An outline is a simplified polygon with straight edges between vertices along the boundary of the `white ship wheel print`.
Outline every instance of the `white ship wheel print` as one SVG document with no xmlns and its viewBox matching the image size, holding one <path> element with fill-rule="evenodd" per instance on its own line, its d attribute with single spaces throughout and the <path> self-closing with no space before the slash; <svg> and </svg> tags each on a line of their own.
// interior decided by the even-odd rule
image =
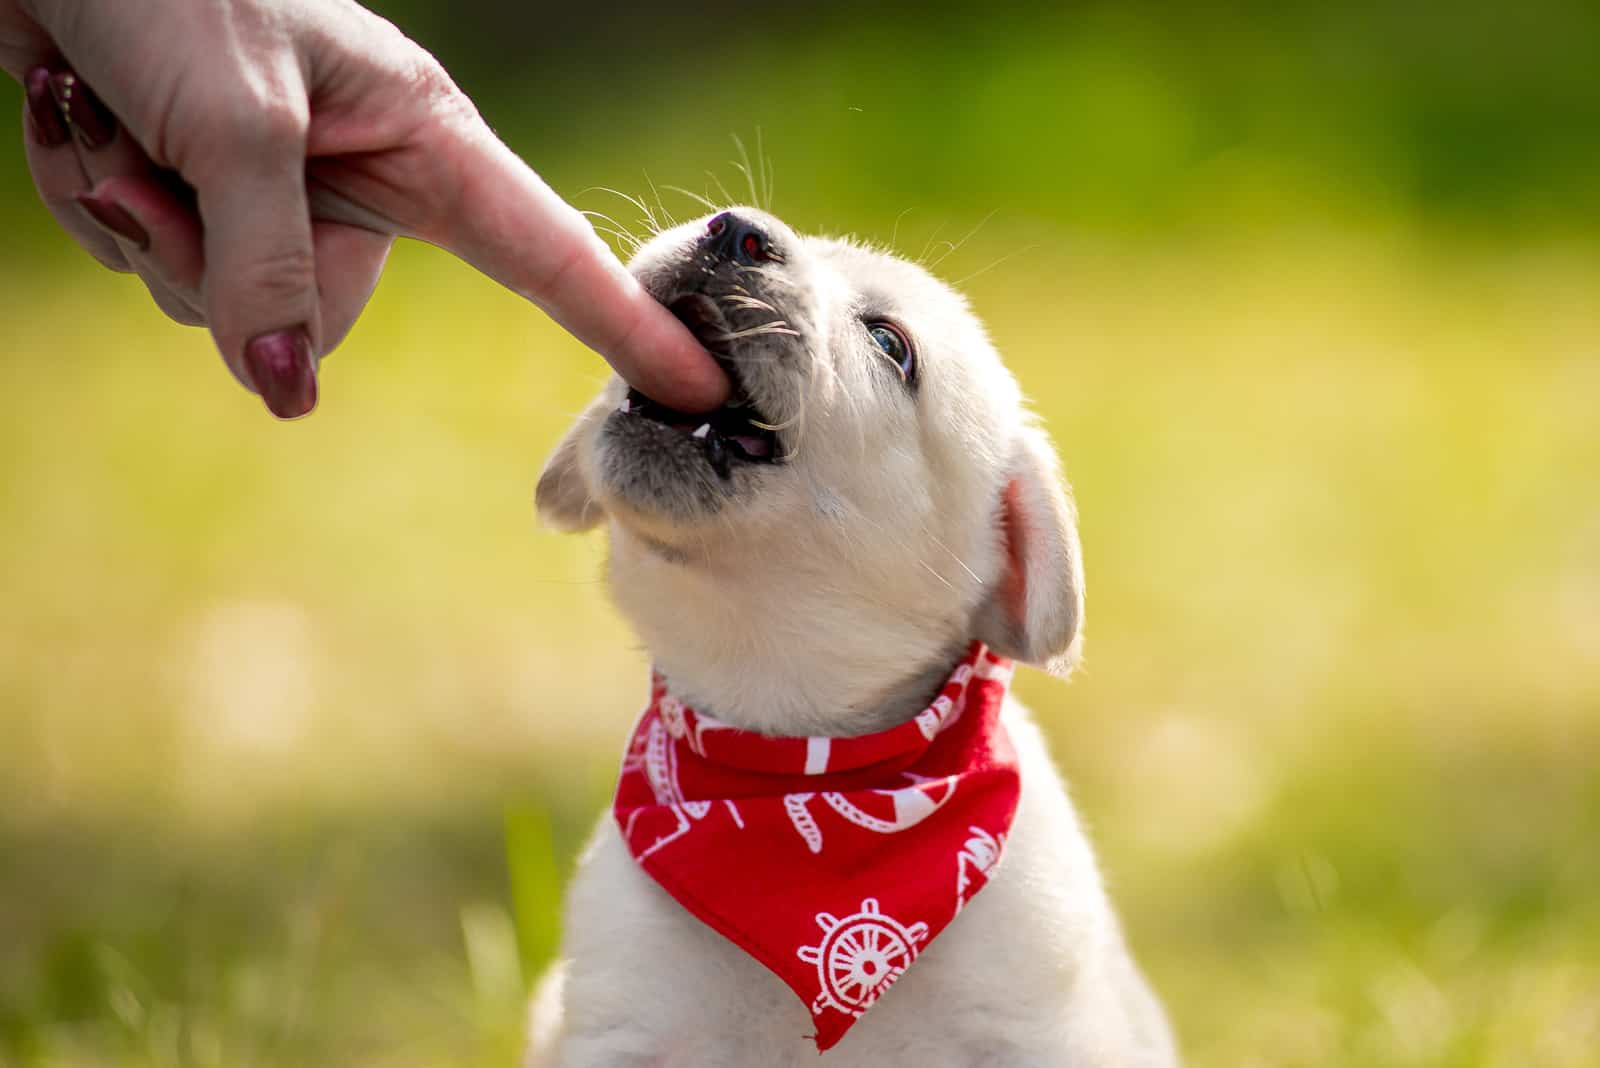
<svg viewBox="0 0 1600 1068">
<path fill-rule="evenodd" d="M 859 1017 L 906 969 L 917 956 L 918 946 L 928 939 L 928 925 L 919 921 L 907 927 L 881 912 L 876 898 L 865 898 L 858 913 L 840 919 L 824 911 L 815 917 L 824 937 L 817 946 L 801 946 L 797 951 L 798 958 L 817 967 L 820 990 L 811 1008 L 815 1016 L 828 1008 Z"/>
</svg>

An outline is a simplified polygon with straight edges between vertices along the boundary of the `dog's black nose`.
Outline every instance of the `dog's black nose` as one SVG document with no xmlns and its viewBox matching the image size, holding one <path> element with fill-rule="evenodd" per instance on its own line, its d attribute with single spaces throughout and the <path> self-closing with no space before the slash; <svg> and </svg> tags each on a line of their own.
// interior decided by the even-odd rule
<svg viewBox="0 0 1600 1068">
<path fill-rule="evenodd" d="M 766 231 L 755 221 L 734 211 L 725 211 L 712 218 L 707 225 L 704 247 L 714 256 L 750 267 L 782 259 L 776 252 Z"/>
</svg>

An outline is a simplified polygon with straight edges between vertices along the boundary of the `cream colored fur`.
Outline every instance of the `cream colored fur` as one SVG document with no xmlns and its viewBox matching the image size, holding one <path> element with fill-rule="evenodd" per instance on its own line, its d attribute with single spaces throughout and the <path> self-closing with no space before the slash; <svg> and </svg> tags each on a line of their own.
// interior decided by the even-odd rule
<svg viewBox="0 0 1600 1068">
<path fill-rule="evenodd" d="M 767 307 L 730 300 L 727 354 L 750 398 L 781 430 L 786 463 L 737 465 L 727 481 L 668 439 L 664 455 L 641 447 L 618 409 L 626 387 L 612 381 L 558 446 L 538 487 L 545 521 L 569 531 L 604 523 L 610 539 L 610 588 L 679 698 L 744 728 L 785 735 L 868 733 L 907 719 L 923 707 L 969 640 L 1064 674 L 1076 658 L 1081 634 L 1082 580 L 1074 513 L 1048 442 L 1025 411 L 1019 389 L 961 297 L 917 266 L 849 241 L 799 237 L 770 215 L 738 208 L 770 232 L 784 262 L 732 270 L 716 283 Z M 991 883 L 824 1059 L 827 1066 L 1172 1066 L 1177 1060 L 1163 1015 L 1128 953 L 1065 790 L 1025 709 L 1009 699 L 1003 717 L 1021 756 L 1023 794 L 1003 865 Z M 587 846 L 569 892 L 562 960 L 536 994 L 530 1064 L 558 1068 L 735 1068 L 816 1063 L 808 1009 L 780 980 L 685 911 L 638 869 L 607 814 Z M 695 279 L 687 264 L 707 223 L 702 219 L 659 235 L 636 256 L 631 269 L 664 301 Z M 918 378 L 910 388 L 874 347 L 863 321 L 895 321 L 918 350 Z"/>
</svg>

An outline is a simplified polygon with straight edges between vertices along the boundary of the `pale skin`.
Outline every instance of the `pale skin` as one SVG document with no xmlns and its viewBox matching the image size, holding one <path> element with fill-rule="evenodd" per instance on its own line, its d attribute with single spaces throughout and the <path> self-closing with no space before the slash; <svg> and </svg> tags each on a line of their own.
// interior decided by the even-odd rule
<svg viewBox="0 0 1600 1068">
<path fill-rule="evenodd" d="M 638 286 L 586 221 L 497 138 L 435 60 L 386 21 L 348 0 L 0 0 L 0 68 L 24 85 L 27 160 L 41 198 L 63 228 L 103 265 L 139 274 L 162 310 L 175 321 L 208 327 L 228 369 L 281 419 L 305 415 L 317 402 L 317 364 L 345 337 L 374 289 L 395 235 L 437 244 L 538 305 L 643 392 L 681 410 L 712 409 L 727 396 L 727 378 L 690 333 Z"/>
</svg>

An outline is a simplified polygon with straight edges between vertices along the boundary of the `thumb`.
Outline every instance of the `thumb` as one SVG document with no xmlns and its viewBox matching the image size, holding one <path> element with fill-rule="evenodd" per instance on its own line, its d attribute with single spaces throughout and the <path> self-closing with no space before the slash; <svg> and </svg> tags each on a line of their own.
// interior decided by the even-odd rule
<svg viewBox="0 0 1600 1068">
<path fill-rule="evenodd" d="M 304 135 L 288 123 L 283 130 L 229 142 L 226 171 L 196 183 L 204 233 L 205 272 L 202 295 L 208 323 L 226 363 L 240 381 L 259 394 L 276 417 L 288 419 L 310 413 L 317 401 L 316 363 L 321 338 L 312 229 L 304 183 Z"/>
<path fill-rule="evenodd" d="M 459 187 L 450 199 L 456 210 L 439 214 L 439 233 L 418 235 L 443 247 L 536 304 L 581 341 L 601 354 L 625 380 L 657 401 L 682 410 L 706 410 L 723 402 L 730 386 L 722 370 L 684 326 L 643 289 L 598 236 L 586 218 L 555 194 L 546 183 L 479 121 L 447 134 L 458 141 L 449 152 L 458 162 Z"/>
</svg>

